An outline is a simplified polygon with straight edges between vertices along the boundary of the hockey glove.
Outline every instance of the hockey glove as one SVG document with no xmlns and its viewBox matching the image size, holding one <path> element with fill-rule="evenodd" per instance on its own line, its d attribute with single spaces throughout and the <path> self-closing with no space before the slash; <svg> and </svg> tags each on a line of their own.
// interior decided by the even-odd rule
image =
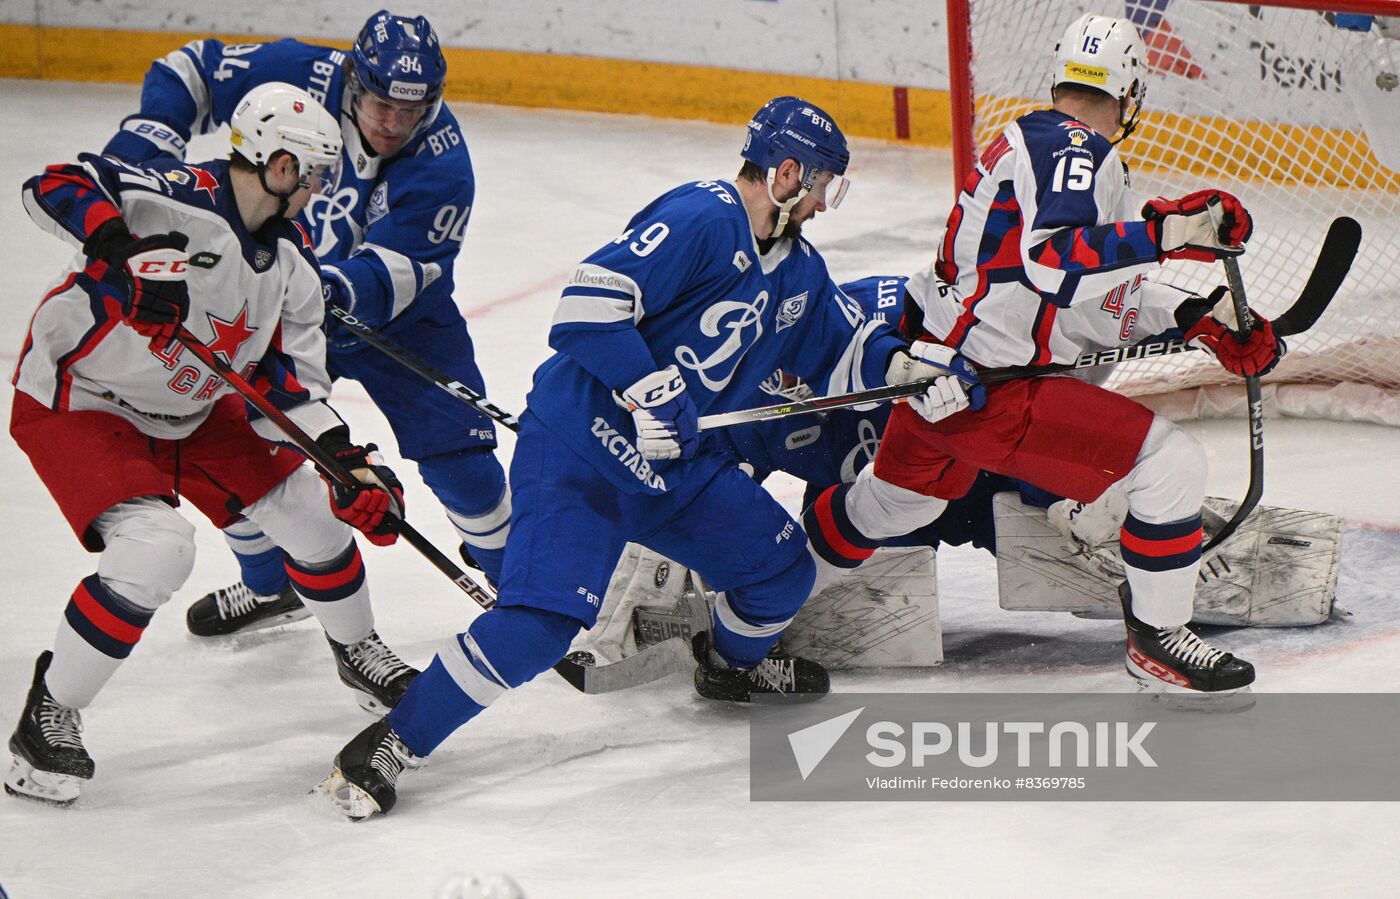
<svg viewBox="0 0 1400 899">
<path fill-rule="evenodd" d="M 324 434 L 317 442 L 330 453 L 363 485 L 352 487 L 329 481 L 330 503 L 333 514 L 364 534 L 374 545 L 385 546 L 393 544 L 399 538 L 394 524 L 404 516 L 403 486 L 392 470 L 385 465 L 374 444 L 360 446 L 349 443 L 348 429 L 338 427 Z"/>
<path fill-rule="evenodd" d="M 94 233 L 85 248 L 89 256 L 107 263 L 107 270 L 101 280 L 117 289 L 122 298 L 123 319 L 136 331 L 146 337 L 170 340 L 188 315 L 190 303 L 186 278 L 188 273 L 187 236 L 177 231 L 136 239 L 120 220 L 113 220 Z"/>
<path fill-rule="evenodd" d="M 922 340 L 911 345 L 907 351 L 897 349 L 892 356 L 886 374 L 886 383 L 890 385 L 905 384 L 932 378 L 933 382 L 923 394 L 908 398 L 909 405 L 924 419 L 933 423 L 965 409 L 980 410 L 986 403 L 986 392 L 973 366 L 963 357 L 947 346 Z"/>
<path fill-rule="evenodd" d="M 637 435 L 637 449 L 645 459 L 687 459 L 693 457 L 699 445 L 697 409 L 686 391 L 686 384 L 674 364 L 642 378 L 621 392 L 614 392 L 614 398 L 618 405 L 631 412 Z"/>
<path fill-rule="evenodd" d="M 1253 231 L 1252 218 L 1241 202 L 1231 194 L 1217 190 L 1201 190 L 1176 200 L 1158 197 L 1148 201 L 1142 209 L 1143 218 L 1156 224 L 1155 235 L 1158 244 L 1160 260 L 1177 259 L 1210 262 L 1224 257 L 1241 255 Z M 1213 201 L 1218 201 L 1220 224 L 1218 231 L 1212 221 L 1210 207 Z"/>
<path fill-rule="evenodd" d="M 1249 339 L 1242 341 L 1235 335 L 1239 328 L 1232 298 L 1227 287 L 1219 286 L 1206 298 L 1193 298 L 1177 308 L 1176 319 L 1184 329 L 1183 338 L 1189 342 L 1195 341 L 1213 353 L 1222 366 L 1232 373 L 1243 377 L 1264 375 L 1273 369 L 1286 352 L 1286 344 L 1281 337 L 1276 336 L 1271 322 L 1250 309 L 1253 326 Z"/>
</svg>

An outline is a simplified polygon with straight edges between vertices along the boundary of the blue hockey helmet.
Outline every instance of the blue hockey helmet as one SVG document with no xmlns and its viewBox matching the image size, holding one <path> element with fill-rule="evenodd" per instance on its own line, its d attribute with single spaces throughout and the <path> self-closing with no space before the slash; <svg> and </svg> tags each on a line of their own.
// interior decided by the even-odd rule
<svg viewBox="0 0 1400 899">
<path fill-rule="evenodd" d="M 826 205 L 833 209 L 839 206 L 850 184 L 844 176 L 850 156 L 846 139 L 832 117 L 819 107 L 797 97 L 784 96 L 768 101 L 750 120 L 741 156 L 766 172 L 770 197 L 780 210 L 780 229 L 783 225 L 792 206 L 814 187 L 823 173 L 831 173 L 834 182 L 828 187 Z M 771 196 L 777 167 L 787 158 L 795 159 L 801 167 L 801 191 L 790 201 L 780 202 Z"/>
<path fill-rule="evenodd" d="M 382 9 L 369 18 L 356 40 L 351 53 L 353 64 L 353 90 L 366 90 L 383 99 L 404 103 L 428 105 L 430 111 L 423 118 L 423 125 L 434 119 L 441 101 L 446 75 L 446 63 L 436 34 L 426 17 L 411 18 L 393 15 Z"/>
</svg>

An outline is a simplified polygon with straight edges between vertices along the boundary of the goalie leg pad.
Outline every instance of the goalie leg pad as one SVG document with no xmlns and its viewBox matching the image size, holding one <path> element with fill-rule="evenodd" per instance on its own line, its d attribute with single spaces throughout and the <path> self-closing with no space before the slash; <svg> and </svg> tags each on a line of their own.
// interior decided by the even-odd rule
<svg viewBox="0 0 1400 899">
<path fill-rule="evenodd" d="M 1228 541 L 1204 556 L 1195 583 L 1193 622 L 1235 626 L 1311 626 L 1327 620 L 1331 614 L 1338 575 L 1342 518 L 1323 513 L 1259 506 Z M 1047 511 L 1023 504 L 1014 494 L 1004 493 L 994 497 L 1000 606 L 1007 610 L 1066 611 L 1094 618 L 1121 618 L 1118 584 L 1126 577 L 1115 538 L 1086 542 L 1069 517 L 1070 500 Z M 1237 502 L 1208 496 L 1202 513 L 1208 534 L 1233 515 Z M 1095 521 L 1102 516 L 1095 503 L 1074 518 Z M 1109 494 L 1098 503 L 1121 503 Z M 1059 520 L 1060 529 L 1049 522 Z"/>
<path fill-rule="evenodd" d="M 708 626 L 709 609 L 685 607 L 680 609 L 684 597 L 690 597 L 698 607 L 703 605 L 690 582 L 690 573 L 687 568 L 639 544 L 628 543 L 613 573 L 605 592 L 596 625 L 575 639 L 572 651 L 589 653 L 598 664 L 611 664 L 637 652 L 640 647 L 657 643 L 672 636 L 682 636 L 688 644 L 692 634 L 691 617 L 698 618 L 700 630 Z"/>
<path fill-rule="evenodd" d="M 867 563 L 845 573 L 808 600 L 782 638 L 784 651 L 818 662 L 828 669 L 916 667 L 937 665 L 944 660 L 935 581 L 935 554 L 931 547 L 895 548 L 879 548 Z"/>
</svg>

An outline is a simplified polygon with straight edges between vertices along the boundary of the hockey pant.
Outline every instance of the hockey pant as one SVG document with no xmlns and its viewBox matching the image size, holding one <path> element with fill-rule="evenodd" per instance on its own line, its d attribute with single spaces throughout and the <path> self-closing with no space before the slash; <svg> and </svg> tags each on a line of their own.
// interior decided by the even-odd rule
<svg viewBox="0 0 1400 899">
<path fill-rule="evenodd" d="M 1201 546 L 1201 516 L 1206 470 L 1205 450 L 1193 436 L 1132 400 L 1075 379 L 1054 377 L 1008 382 L 988 390 L 988 405 L 978 413 L 962 412 L 932 425 L 903 405 L 894 410 L 874 463 L 861 471 L 854 483 L 830 488 L 803 515 L 821 572 L 857 566 L 883 541 L 927 525 L 970 486 L 978 471 L 983 469 L 1023 480 L 1053 493 L 1086 502 L 1097 499 L 1110 485 L 1122 481 L 1130 509 L 1122 530 L 1123 557 L 1136 617 L 1157 627 L 1172 627 L 1189 621 Z"/>
</svg>

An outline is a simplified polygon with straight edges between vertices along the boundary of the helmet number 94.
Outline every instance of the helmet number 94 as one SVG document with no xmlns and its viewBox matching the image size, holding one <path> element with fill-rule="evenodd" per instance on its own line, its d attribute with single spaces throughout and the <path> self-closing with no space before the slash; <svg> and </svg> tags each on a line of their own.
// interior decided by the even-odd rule
<svg viewBox="0 0 1400 899">
<path fill-rule="evenodd" d="M 655 222 L 644 230 L 637 239 L 629 244 L 629 249 L 639 257 L 644 257 L 650 254 L 662 243 L 669 233 L 669 228 L 664 222 Z M 631 237 L 635 229 L 629 229 L 613 241 L 614 244 L 621 244 L 627 242 Z"/>
<path fill-rule="evenodd" d="M 434 219 L 433 224 L 427 235 L 429 241 L 435 245 L 440 244 L 449 239 L 455 242 L 462 242 L 471 210 L 470 206 L 463 207 L 459 212 L 455 205 L 443 205 L 439 210 Z"/>
</svg>

